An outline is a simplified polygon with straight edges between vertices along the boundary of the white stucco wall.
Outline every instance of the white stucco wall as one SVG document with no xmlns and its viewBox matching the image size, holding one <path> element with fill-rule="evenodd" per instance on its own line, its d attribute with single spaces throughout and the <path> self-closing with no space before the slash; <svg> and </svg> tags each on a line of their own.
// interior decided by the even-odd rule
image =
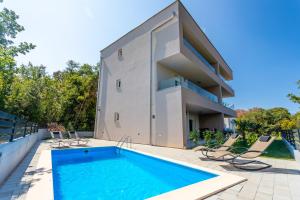
<svg viewBox="0 0 300 200">
<path fill-rule="evenodd" d="M 157 64 L 157 83 L 159 84 L 160 81 L 165 80 L 178 76 L 179 75 L 175 72 L 163 66 L 164 65 Z"/>
<path fill-rule="evenodd" d="M 94 132 L 92 131 L 77 131 L 77 133 L 79 136 L 80 137 L 85 138 L 86 137 L 91 138 L 89 137 L 94 137 Z"/>
<path fill-rule="evenodd" d="M 10 174 L 14 169 L 23 159 L 27 154 L 34 144 L 40 140 L 43 139 L 44 135 L 44 129 L 39 129 L 39 132 L 34 134 L 29 135 L 23 138 L 16 139 L 15 141 L 2 144 L 0 144 L 0 185 Z"/>
<path fill-rule="evenodd" d="M 183 132 L 184 128 L 183 129 L 182 106 L 181 87 L 174 87 L 166 89 L 159 91 L 156 95 L 156 112 L 155 123 L 156 127 L 153 136 L 153 143 L 154 145 L 180 148 L 184 148 L 183 136 Z"/>
<path fill-rule="evenodd" d="M 117 141 L 124 135 L 131 137 L 134 143 L 150 144 L 150 92 L 150 79 L 152 70 L 152 111 L 155 116 L 155 94 L 157 90 L 157 75 L 156 64 L 157 60 L 173 54 L 175 52 L 179 52 L 179 29 L 178 18 L 174 17 L 173 12 L 178 12 L 178 7 L 174 5 L 169 7 L 163 12 L 159 14 L 122 38 L 101 52 L 102 60 L 100 91 L 98 95 L 98 103 L 97 120 L 95 130 L 95 137 L 97 138 Z M 121 79 L 121 89 L 116 89 L 116 80 Z M 115 122 L 114 115 L 115 112 L 119 113 L 119 120 Z M 118 51 L 121 47 L 123 56 L 119 58 Z M 152 131 L 154 135 L 156 125 L 152 124 Z M 171 16 L 171 20 L 164 24 Z M 165 25 L 160 27 L 160 23 Z"/>
</svg>

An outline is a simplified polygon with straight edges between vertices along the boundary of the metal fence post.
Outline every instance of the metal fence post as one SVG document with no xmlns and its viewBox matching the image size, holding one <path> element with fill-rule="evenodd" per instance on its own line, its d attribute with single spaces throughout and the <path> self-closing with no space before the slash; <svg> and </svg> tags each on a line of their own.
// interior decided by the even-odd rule
<svg viewBox="0 0 300 200">
<path fill-rule="evenodd" d="M 17 117 L 14 117 L 13 125 L 12 130 L 10 137 L 9 143 L 10 142 L 12 142 L 14 138 L 14 135 L 16 127 L 16 123 Z"/>
<path fill-rule="evenodd" d="M 27 136 L 26 135 L 26 133 L 27 129 L 26 131 L 27 126 L 27 122 L 25 122 L 24 130 L 23 137 Z"/>
<path fill-rule="evenodd" d="M 31 133 L 32 135 L 33 123 L 31 123 L 30 131 L 30 135 Z"/>
</svg>

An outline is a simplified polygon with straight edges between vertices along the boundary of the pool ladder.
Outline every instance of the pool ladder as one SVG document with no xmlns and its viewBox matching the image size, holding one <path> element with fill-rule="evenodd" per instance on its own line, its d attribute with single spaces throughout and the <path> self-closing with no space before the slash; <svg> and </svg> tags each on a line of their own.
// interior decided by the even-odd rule
<svg viewBox="0 0 300 200">
<path fill-rule="evenodd" d="M 132 148 L 132 138 L 129 136 L 122 136 L 122 137 L 118 142 L 116 145 L 117 148 L 118 146 L 118 153 L 120 153 L 121 148 L 125 143 L 127 144 L 127 148 Z"/>
</svg>

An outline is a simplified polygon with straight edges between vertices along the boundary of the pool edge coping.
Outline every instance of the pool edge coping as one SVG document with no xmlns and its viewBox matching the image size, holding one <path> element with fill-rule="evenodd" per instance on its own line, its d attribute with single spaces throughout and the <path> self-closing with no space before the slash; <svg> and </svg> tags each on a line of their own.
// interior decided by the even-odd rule
<svg viewBox="0 0 300 200">
<path fill-rule="evenodd" d="M 123 149 L 134 152 L 160 159 L 170 162 L 211 173 L 218 175 L 218 176 L 177 189 L 155 196 L 148 198 L 149 200 L 176 199 L 203 199 L 226 189 L 242 182 L 246 181 L 247 179 L 243 177 L 212 169 L 208 168 L 166 157 L 160 156 L 142 151 L 130 148 L 122 147 Z M 38 180 L 38 184 L 32 183 L 30 187 L 26 196 L 26 199 L 31 200 L 38 200 L 42 199 L 47 200 L 53 200 L 54 198 L 53 182 L 52 173 L 52 163 L 51 150 L 43 150 L 38 161 L 36 169 L 42 171 L 37 173 L 33 176 L 33 180 Z M 107 145 L 102 147 L 108 147 Z M 88 148 L 94 148 L 93 146 Z"/>
</svg>

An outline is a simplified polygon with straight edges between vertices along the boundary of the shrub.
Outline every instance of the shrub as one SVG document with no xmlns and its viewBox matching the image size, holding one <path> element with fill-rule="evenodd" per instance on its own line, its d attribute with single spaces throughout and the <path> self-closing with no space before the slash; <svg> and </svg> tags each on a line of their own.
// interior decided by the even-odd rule
<svg viewBox="0 0 300 200">
<path fill-rule="evenodd" d="M 217 145 L 219 146 L 223 144 L 224 142 L 224 134 L 220 131 L 218 129 L 215 133 L 215 137 Z"/>
<path fill-rule="evenodd" d="M 253 144 L 258 138 L 258 134 L 254 133 L 247 133 L 246 136 L 246 141 L 249 146 Z"/>
<path fill-rule="evenodd" d="M 199 140 L 200 134 L 198 131 L 194 130 L 190 132 L 189 137 L 189 138 L 193 143 L 197 144 Z"/>
<path fill-rule="evenodd" d="M 206 130 L 202 133 L 204 134 L 204 138 L 206 146 L 210 146 L 212 142 L 212 131 L 208 130 Z"/>
</svg>

